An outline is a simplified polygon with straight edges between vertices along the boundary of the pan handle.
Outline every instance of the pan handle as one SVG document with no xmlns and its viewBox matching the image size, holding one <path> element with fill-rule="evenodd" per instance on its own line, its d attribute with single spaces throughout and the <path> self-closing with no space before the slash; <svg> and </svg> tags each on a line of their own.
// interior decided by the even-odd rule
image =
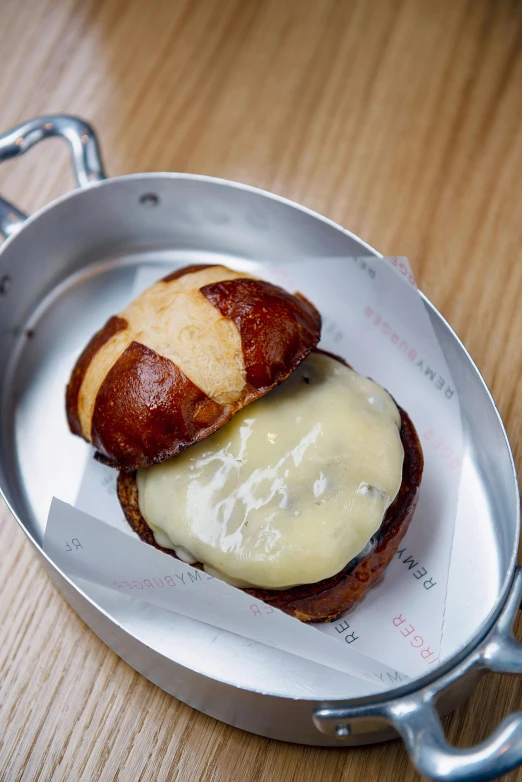
<svg viewBox="0 0 522 782">
<path fill-rule="evenodd" d="M 522 600 L 522 568 L 517 567 L 510 595 L 495 625 L 476 650 L 462 662 L 434 682 L 405 696 L 392 698 L 386 703 L 364 706 L 325 705 L 314 712 L 314 722 L 320 731 L 342 738 L 351 734 L 351 723 L 355 724 L 360 718 L 383 718 L 393 725 L 402 738 L 414 767 L 428 778 L 440 782 L 482 782 L 499 777 L 522 763 L 522 711 L 507 717 L 485 741 L 475 747 L 462 749 L 451 746 L 446 740 L 436 706 L 440 694 L 474 669 L 516 674 L 522 673 L 522 645 L 514 638 L 512 626 Z"/>
<path fill-rule="evenodd" d="M 59 136 L 67 140 L 71 149 L 73 166 L 78 186 L 82 187 L 105 179 L 100 149 L 94 130 L 88 123 L 78 117 L 66 115 L 48 115 L 31 120 L 0 136 L 0 163 L 11 158 L 24 153 L 43 139 Z M 28 216 L 4 199 L 0 198 L 0 231 L 6 238 L 17 232 Z"/>
</svg>

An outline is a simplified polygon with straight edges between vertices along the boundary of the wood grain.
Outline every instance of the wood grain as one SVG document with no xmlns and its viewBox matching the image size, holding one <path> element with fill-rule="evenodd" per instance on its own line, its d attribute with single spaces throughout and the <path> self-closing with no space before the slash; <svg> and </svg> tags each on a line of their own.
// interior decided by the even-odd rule
<svg viewBox="0 0 522 782">
<path fill-rule="evenodd" d="M 147 3 L 137 0 L 1 0 L 0 126 L 4 129 L 37 114 L 65 111 L 86 116 L 98 128 L 110 174 L 154 169 L 202 172 L 258 185 L 297 200 L 337 220 L 385 253 L 408 254 L 421 287 L 460 333 L 490 385 L 508 429 L 518 466 L 522 465 L 522 412 L 520 342 L 522 306 L 522 6 L 515 0 L 320 0 L 193 0 Z M 8 511 L 2 508 L 0 532 L 0 780 L 252 780 L 256 781 L 416 780 L 400 742 L 352 751 L 303 748 L 261 739 L 224 726 L 175 701 L 135 673 L 89 631 L 51 587 Z M 0 191 L 31 212 L 73 185 L 65 149 L 55 140 L 1 167 Z M 490 676 L 446 723 L 450 739 L 462 746 L 482 740 L 503 715 L 521 706 L 522 681 Z M 521 771 L 505 778 L 522 779 Z"/>
</svg>

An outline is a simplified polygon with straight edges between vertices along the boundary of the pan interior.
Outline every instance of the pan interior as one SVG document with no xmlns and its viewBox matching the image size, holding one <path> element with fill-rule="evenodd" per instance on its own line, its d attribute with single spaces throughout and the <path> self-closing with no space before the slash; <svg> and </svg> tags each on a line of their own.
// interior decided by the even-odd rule
<svg viewBox="0 0 522 782">
<path fill-rule="evenodd" d="M 21 324 L 2 367 L 1 446 L 0 475 L 7 500 L 27 530 L 40 545 L 52 495 L 74 503 L 86 462 L 92 456 L 90 446 L 69 434 L 64 413 L 64 389 L 75 357 L 93 333 L 111 315 L 124 308 L 131 295 L 137 269 L 149 264 L 158 268 L 158 277 L 177 266 L 195 263 L 222 263 L 241 270 L 255 270 L 256 256 L 187 247 L 138 249 L 107 253 L 97 252 L 65 268 L 44 291 Z M 517 503 L 509 450 L 495 408 L 471 360 L 436 311 L 427 304 L 430 317 L 453 374 L 461 402 L 465 436 L 461 496 L 475 514 L 477 534 L 471 540 L 460 540 L 457 528 L 455 554 L 452 560 L 442 649 L 446 658 L 464 647 L 493 613 L 512 569 L 518 538 Z M 83 584 L 85 591 L 133 635 L 172 659 L 206 675 L 250 689 L 293 698 L 326 699 L 358 697 L 375 691 L 374 685 L 212 627 L 145 605 L 92 585 Z M 327 227 L 346 245 L 345 255 L 369 254 L 368 248 L 332 225 Z"/>
</svg>

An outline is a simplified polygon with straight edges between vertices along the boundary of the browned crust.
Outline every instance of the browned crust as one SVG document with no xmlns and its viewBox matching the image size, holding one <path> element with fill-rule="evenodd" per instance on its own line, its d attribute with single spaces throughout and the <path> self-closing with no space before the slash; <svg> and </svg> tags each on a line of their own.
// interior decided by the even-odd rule
<svg viewBox="0 0 522 782">
<path fill-rule="evenodd" d="M 78 412 L 78 399 L 80 388 L 88 368 L 92 360 L 96 354 L 103 346 L 107 342 L 117 333 L 127 327 L 127 320 L 118 316 L 113 316 L 107 322 L 100 331 L 95 334 L 80 356 L 77 361 L 66 389 L 66 406 L 67 418 L 70 429 L 74 434 L 82 436 L 82 430 Z"/>
<path fill-rule="evenodd" d="M 423 458 L 422 449 L 414 425 L 405 411 L 399 408 L 401 419 L 401 439 L 404 450 L 404 460 L 401 487 L 395 500 L 388 510 L 381 526 L 374 539 L 374 546 L 369 555 L 351 560 L 344 569 L 334 576 L 319 582 L 283 590 L 269 590 L 254 588 L 244 590 L 252 597 L 263 601 L 305 622 L 321 622 L 332 621 L 361 601 L 370 587 L 379 581 L 396 553 L 413 517 L 418 500 L 423 468 Z M 143 541 L 174 557 L 174 552 L 158 545 L 139 508 L 136 474 L 120 472 L 118 479 L 118 496 L 127 521 Z M 203 565 L 198 563 L 193 566 L 202 570 Z M 343 359 L 333 356 L 344 363 Z"/>
<path fill-rule="evenodd" d="M 134 341 L 123 353 L 110 370 L 98 391 L 92 422 L 92 442 L 97 451 L 97 459 L 111 466 L 117 465 L 122 469 L 135 469 L 135 465 L 147 466 L 168 458 L 172 453 L 172 443 L 176 442 L 176 453 L 207 436 L 230 419 L 234 411 L 233 406 L 223 406 L 213 401 L 180 370 L 173 362 L 140 343 Z"/>
<path fill-rule="evenodd" d="M 174 280 L 191 273 L 198 272 L 210 267 L 215 264 L 192 264 L 194 265 L 189 265 L 176 270 L 164 277 L 161 281 L 167 283 Z"/>
<path fill-rule="evenodd" d="M 203 286 L 200 291 L 224 316 L 234 321 L 241 336 L 247 383 L 253 388 L 263 393 L 286 378 L 302 361 L 319 341 L 321 326 L 321 317 L 313 305 L 300 295 L 292 296 L 280 288 L 268 282 L 246 278 L 236 278 Z"/>
<path fill-rule="evenodd" d="M 188 446 L 210 435 L 230 419 L 242 407 L 260 397 L 286 378 L 307 357 L 320 338 L 321 317 L 317 310 L 301 296 L 291 294 L 275 286 L 260 280 L 238 278 L 234 280 L 204 287 L 200 289 L 211 303 L 226 317 L 234 320 L 240 332 L 246 368 L 246 385 L 240 398 L 232 404 L 222 405 L 214 402 L 170 360 L 138 343 L 131 344 L 109 370 L 96 396 L 90 434 L 99 461 L 118 469 L 133 470 L 155 464 L 171 458 Z M 73 433 L 82 436 L 78 413 L 78 393 L 88 366 L 99 349 L 116 333 L 128 325 L 124 318 L 114 317 L 92 339 L 75 366 L 66 394 L 66 408 L 70 428 Z M 163 279 L 167 282 L 207 267 L 193 265 L 177 270 Z"/>
</svg>

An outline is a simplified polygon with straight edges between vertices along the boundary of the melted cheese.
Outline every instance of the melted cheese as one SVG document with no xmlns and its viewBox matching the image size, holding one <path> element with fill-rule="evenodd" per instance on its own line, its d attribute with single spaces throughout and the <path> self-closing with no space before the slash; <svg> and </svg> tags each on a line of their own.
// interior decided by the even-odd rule
<svg viewBox="0 0 522 782">
<path fill-rule="evenodd" d="M 184 561 L 205 563 L 207 571 L 236 585 L 280 589 L 319 581 L 338 573 L 365 548 L 380 526 L 387 509 L 398 492 L 402 477 L 403 450 L 400 438 L 400 414 L 386 390 L 329 357 L 315 352 L 280 386 L 236 414 L 230 422 L 208 438 L 162 464 L 137 471 L 140 510 L 160 545 L 174 550 Z"/>
</svg>

